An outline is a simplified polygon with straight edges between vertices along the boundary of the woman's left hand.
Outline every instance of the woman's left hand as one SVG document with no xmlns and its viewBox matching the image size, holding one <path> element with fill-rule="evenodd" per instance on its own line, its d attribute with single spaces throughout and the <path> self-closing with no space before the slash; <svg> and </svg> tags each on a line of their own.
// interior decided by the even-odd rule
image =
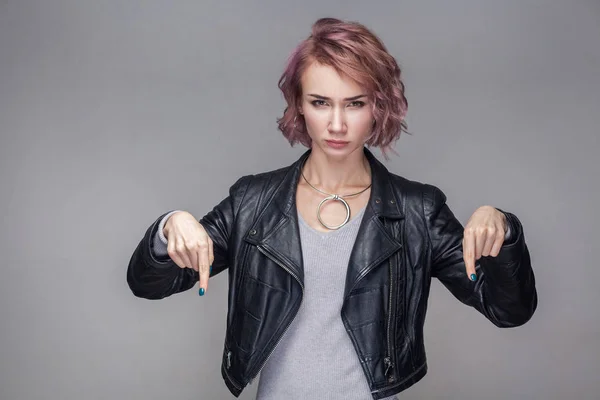
<svg viewBox="0 0 600 400">
<path fill-rule="evenodd" d="M 477 279 L 475 264 L 482 256 L 490 256 L 495 257 L 498 255 L 504 241 L 507 228 L 507 222 L 506 217 L 502 212 L 491 206 L 480 206 L 469 219 L 465 227 L 462 245 L 463 247 L 463 256 L 467 274 L 473 282 Z"/>
</svg>

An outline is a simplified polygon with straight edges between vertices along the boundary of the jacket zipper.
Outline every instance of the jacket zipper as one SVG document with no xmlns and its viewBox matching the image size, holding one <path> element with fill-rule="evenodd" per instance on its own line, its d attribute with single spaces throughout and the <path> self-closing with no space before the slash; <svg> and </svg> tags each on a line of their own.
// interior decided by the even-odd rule
<svg viewBox="0 0 600 400">
<path fill-rule="evenodd" d="M 229 375 L 228 371 L 231 367 L 231 361 L 232 351 L 228 349 L 226 356 L 226 372 L 229 377 Z M 249 250 L 249 246 L 247 246 L 243 254 L 241 266 L 245 264 L 245 260 Z M 239 390 L 243 390 L 242 389 L 239 385 L 235 383 L 231 377 L 230 378 L 231 384 Z M 236 290 L 236 294 L 239 289 L 239 285 L 241 284 L 241 278 L 239 283 L 237 283 Z"/>
<path fill-rule="evenodd" d="M 226 367 L 225 371 L 230 380 L 230 383 L 238 390 L 242 390 L 242 389 L 231 377 L 228 372 L 231 366 L 231 357 L 232 353 L 229 349 L 226 355 Z"/>
<path fill-rule="evenodd" d="M 392 361 L 391 330 L 392 311 L 393 289 L 394 285 L 393 272 L 393 264 L 390 260 L 389 264 L 390 278 L 389 302 L 388 309 L 387 334 L 387 355 L 384 359 L 384 363 L 386 367 L 384 374 L 387 378 L 391 369 L 395 367 Z"/>
<path fill-rule="evenodd" d="M 390 278 L 390 288 L 388 298 L 389 298 L 388 307 L 387 330 L 386 334 L 387 340 L 387 353 L 384 359 L 384 364 L 386 368 L 384 374 L 387 379 L 390 370 L 394 368 L 394 364 L 392 360 L 391 331 L 392 308 L 393 292 L 394 288 L 393 269 L 393 264 L 390 262 L 389 274 Z M 365 272 L 359 277 L 361 278 L 367 273 Z"/>
<path fill-rule="evenodd" d="M 300 286 L 302 291 L 302 295 L 299 307 L 301 305 L 304 294 L 304 286 L 298 277 L 287 267 L 281 263 L 272 256 L 269 251 L 266 247 L 261 245 L 257 245 L 258 250 L 278 265 L 285 270 L 296 279 Z M 282 334 L 277 341 L 265 359 L 261 364 L 257 372 L 250 379 L 249 384 L 251 384 L 256 377 L 261 371 L 271 356 L 289 328 L 291 324 L 295 319 L 297 312 L 294 316 L 291 321 L 289 321 Z"/>
<path fill-rule="evenodd" d="M 388 313 L 387 324 L 387 354 L 384 358 L 384 364 L 386 367 L 384 374 L 386 378 L 390 370 L 394 368 L 394 363 L 392 362 L 391 339 L 391 330 L 392 308 L 392 296 L 394 288 L 393 269 L 393 265 L 390 261 L 389 266 L 390 286 L 389 295 Z M 364 271 L 357 279 L 356 282 L 357 282 L 365 276 L 368 271 Z"/>
<path fill-rule="evenodd" d="M 391 325 L 393 312 L 392 311 L 393 304 L 394 284 L 395 278 L 394 280 L 393 268 L 394 264 L 390 259 L 389 264 L 389 274 L 390 278 L 389 293 L 388 319 L 387 324 L 387 355 L 384 359 L 384 363 L 386 367 L 384 374 L 390 383 L 393 382 L 393 375 L 387 376 L 394 367 L 394 364 L 392 360 L 393 354 L 391 330 Z M 397 238 L 399 232 L 395 232 Z"/>
</svg>

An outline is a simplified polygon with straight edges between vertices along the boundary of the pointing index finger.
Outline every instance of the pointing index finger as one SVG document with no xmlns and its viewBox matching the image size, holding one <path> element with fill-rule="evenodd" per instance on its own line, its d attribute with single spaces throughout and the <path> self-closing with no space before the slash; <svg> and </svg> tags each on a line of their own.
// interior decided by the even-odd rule
<svg viewBox="0 0 600 400">
<path fill-rule="evenodd" d="M 477 280 L 475 265 L 475 234 L 466 229 L 463 239 L 463 257 L 466 269 L 466 273 L 470 280 L 475 281 Z"/>
</svg>

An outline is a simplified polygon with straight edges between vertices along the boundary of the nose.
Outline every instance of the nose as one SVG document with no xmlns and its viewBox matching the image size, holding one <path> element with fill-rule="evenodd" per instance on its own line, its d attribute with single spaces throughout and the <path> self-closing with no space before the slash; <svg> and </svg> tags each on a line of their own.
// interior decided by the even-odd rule
<svg viewBox="0 0 600 400">
<path fill-rule="evenodd" d="M 347 128 L 346 124 L 344 111 L 338 107 L 334 107 L 331 112 L 329 124 L 329 131 L 332 133 L 344 133 Z"/>
</svg>

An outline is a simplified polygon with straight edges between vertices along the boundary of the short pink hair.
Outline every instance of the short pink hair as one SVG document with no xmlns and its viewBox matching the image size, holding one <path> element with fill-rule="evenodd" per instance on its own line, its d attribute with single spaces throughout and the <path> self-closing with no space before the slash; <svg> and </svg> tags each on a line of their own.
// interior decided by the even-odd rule
<svg viewBox="0 0 600 400">
<path fill-rule="evenodd" d="M 298 112 L 302 94 L 301 85 L 302 74 L 312 62 L 333 67 L 341 75 L 349 77 L 368 90 L 370 99 L 373 104 L 373 113 L 375 121 L 374 131 L 367 141 L 367 145 L 381 148 L 384 156 L 406 128 L 405 116 L 407 111 L 407 101 L 404 94 L 404 85 L 400 77 L 401 71 L 395 59 L 387 51 L 380 39 L 363 25 L 356 22 L 348 22 L 332 18 L 321 18 L 314 23 L 311 35 L 299 44 L 289 57 L 286 67 L 279 81 L 279 87 L 283 93 L 287 106 L 282 117 L 277 119 L 278 127 L 292 146 L 298 142 L 307 147 L 311 147 L 311 139 L 306 130 L 303 116 Z"/>
</svg>

